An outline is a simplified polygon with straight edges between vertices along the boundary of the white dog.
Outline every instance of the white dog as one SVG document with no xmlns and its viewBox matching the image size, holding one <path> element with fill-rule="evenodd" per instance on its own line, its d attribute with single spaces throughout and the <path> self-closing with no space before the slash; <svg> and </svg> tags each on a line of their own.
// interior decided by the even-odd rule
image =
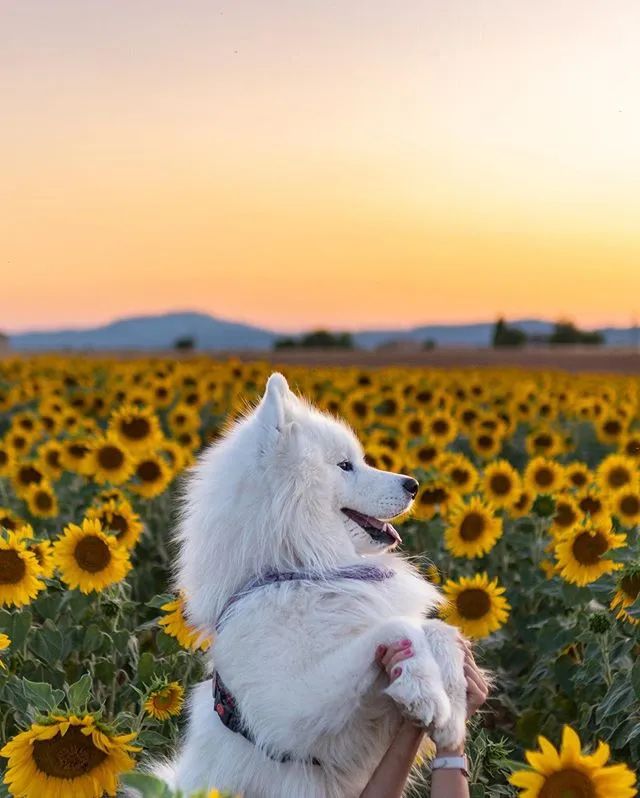
<svg viewBox="0 0 640 798">
<path fill-rule="evenodd" d="M 162 774 L 172 785 L 185 791 L 215 787 L 252 798 L 355 798 L 363 790 L 405 714 L 431 727 L 436 742 L 449 747 L 461 743 L 465 733 L 466 687 L 456 629 L 427 617 L 442 599 L 405 559 L 388 551 L 400 538 L 386 521 L 409 508 L 418 487 L 412 478 L 371 468 L 365 462 L 361 445 L 346 425 L 316 410 L 291 392 L 283 375 L 272 374 L 260 405 L 203 454 L 188 483 L 179 537 L 181 546 L 177 582 L 186 595 L 189 618 L 199 628 L 218 631 L 210 653 L 220 688 L 214 700 L 211 681 L 198 685 L 191 694 L 189 724 L 181 752 Z M 415 653 L 390 687 L 373 660 L 377 646 L 409 638 Z"/>
</svg>

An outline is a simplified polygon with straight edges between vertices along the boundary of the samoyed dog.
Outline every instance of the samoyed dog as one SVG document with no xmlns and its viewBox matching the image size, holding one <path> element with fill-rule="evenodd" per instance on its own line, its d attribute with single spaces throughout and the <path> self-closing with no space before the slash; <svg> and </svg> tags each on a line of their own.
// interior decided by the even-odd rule
<svg viewBox="0 0 640 798">
<path fill-rule="evenodd" d="M 465 733 L 466 687 L 457 630 L 430 616 L 442 599 L 406 560 L 392 551 L 400 537 L 387 521 L 409 509 L 419 484 L 409 476 L 380 471 L 367 465 L 357 438 L 346 425 L 295 397 L 282 374 L 273 373 L 259 404 L 204 453 L 188 480 L 178 537 L 180 549 L 176 581 L 186 598 L 189 621 L 215 637 L 210 653 L 214 678 L 191 691 L 186 737 L 174 761 L 161 771 L 165 780 L 186 793 L 214 787 L 251 798 L 355 798 L 361 793 L 397 731 L 403 714 L 425 725 L 437 743 L 449 747 L 461 743 Z M 410 638 L 415 654 L 403 664 L 402 673 L 391 685 L 374 660 L 377 646 Z"/>
</svg>

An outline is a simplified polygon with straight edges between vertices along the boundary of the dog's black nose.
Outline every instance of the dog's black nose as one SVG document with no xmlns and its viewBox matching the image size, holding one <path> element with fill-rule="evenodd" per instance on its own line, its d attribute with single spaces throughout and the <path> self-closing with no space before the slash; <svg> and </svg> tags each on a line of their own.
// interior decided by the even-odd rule
<svg viewBox="0 0 640 798">
<path fill-rule="evenodd" d="M 419 487 L 418 481 L 410 477 L 403 480 L 403 487 L 408 494 L 414 499 L 416 495 Z"/>
</svg>

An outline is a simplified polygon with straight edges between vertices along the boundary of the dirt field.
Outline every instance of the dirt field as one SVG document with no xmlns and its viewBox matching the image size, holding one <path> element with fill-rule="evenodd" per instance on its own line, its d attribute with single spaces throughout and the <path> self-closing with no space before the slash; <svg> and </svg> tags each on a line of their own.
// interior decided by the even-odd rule
<svg viewBox="0 0 640 798">
<path fill-rule="evenodd" d="M 398 365 L 436 367 L 472 367 L 503 366 L 548 369 L 559 369 L 574 372 L 593 371 L 597 372 L 640 373 L 640 350 L 605 348 L 573 347 L 509 349 L 469 348 L 443 348 L 428 350 L 411 350 L 393 349 L 377 351 L 283 350 L 272 352 L 236 352 L 223 354 L 237 357 L 242 360 L 266 360 L 274 363 L 312 365 L 346 365 L 381 366 Z"/>
<path fill-rule="evenodd" d="M 633 374 L 640 374 L 640 349 L 574 347 L 534 347 L 519 349 L 500 349 L 461 347 L 445 347 L 428 350 L 398 347 L 372 351 L 362 350 L 344 351 L 322 350 L 286 350 L 270 351 L 258 350 L 195 352 L 180 352 L 169 350 L 149 352 L 129 350 L 77 353 L 98 357 L 134 358 L 148 356 L 191 358 L 208 354 L 218 359 L 237 358 L 243 361 L 256 360 L 266 361 L 274 364 L 325 365 L 346 365 L 376 367 L 392 366 L 457 367 L 491 367 L 499 366 L 541 369 L 557 369 L 572 372 L 611 372 Z M 0 355 L 9 356 L 16 353 L 4 351 Z M 26 357 L 33 353 L 18 353 Z M 70 351 L 58 354 L 70 355 Z"/>
</svg>

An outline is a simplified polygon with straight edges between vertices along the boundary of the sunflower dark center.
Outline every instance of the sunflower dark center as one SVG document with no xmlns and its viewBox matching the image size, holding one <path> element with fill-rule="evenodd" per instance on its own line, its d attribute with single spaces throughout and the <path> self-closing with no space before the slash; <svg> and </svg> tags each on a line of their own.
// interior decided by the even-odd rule
<svg viewBox="0 0 640 798">
<path fill-rule="evenodd" d="M 609 420 L 603 425 L 606 433 L 613 436 L 620 434 L 621 430 L 621 425 L 619 421 L 615 420 Z"/>
<path fill-rule="evenodd" d="M 470 472 L 463 468 L 455 467 L 450 473 L 451 478 L 453 482 L 457 485 L 465 485 L 469 481 L 470 477 Z"/>
<path fill-rule="evenodd" d="M 470 620 L 476 620 L 481 618 L 487 614 L 491 607 L 491 601 L 486 591 L 476 588 L 472 588 L 463 591 L 456 597 L 456 606 L 459 613 L 463 618 Z"/>
<path fill-rule="evenodd" d="M 80 568 L 91 573 L 96 573 L 107 567 L 111 560 L 111 553 L 107 544 L 100 538 L 94 535 L 88 535 L 80 540 L 76 546 L 74 553 L 75 559 Z"/>
<path fill-rule="evenodd" d="M 422 494 L 420 498 L 420 502 L 425 505 L 434 505 L 441 504 L 447 497 L 446 491 L 441 488 L 437 487 L 435 488 L 427 488 Z"/>
<path fill-rule="evenodd" d="M 143 440 L 148 437 L 151 431 L 151 426 L 148 420 L 142 417 L 135 417 L 129 421 L 125 420 L 121 421 L 120 425 L 120 429 L 123 435 L 127 438 L 136 441 Z"/>
<path fill-rule="evenodd" d="M 633 601 L 635 601 L 640 593 L 640 573 L 632 574 L 623 577 L 620 582 L 620 589 L 624 592 L 627 597 Z"/>
<path fill-rule="evenodd" d="M 449 431 L 449 424 L 446 420 L 442 419 L 436 419 L 432 424 L 432 430 L 434 434 L 439 435 L 447 434 Z"/>
<path fill-rule="evenodd" d="M 157 462 L 150 460 L 145 460 L 139 464 L 136 472 L 137 476 L 144 482 L 156 482 L 161 476 L 161 469 Z"/>
<path fill-rule="evenodd" d="M 556 511 L 554 517 L 554 521 L 557 526 L 564 527 L 568 527 L 575 523 L 577 519 L 576 514 L 573 508 L 570 504 L 559 502 L 556 506 Z"/>
<path fill-rule="evenodd" d="M 575 471 L 570 475 L 569 479 L 573 486 L 578 487 L 582 487 L 586 484 L 587 478 L 583 472 L 579 471 Z"/>
<path fill-rule="evenodd" d="M 83 444 L 76 443 L 69 446 L 68 450 L 72 457 L 76 459 L 83 459 L 87 455 L 89 451 L 89 447 Z"/>
<path fill-rule="evenodd" d="M 416 437 L 422 434 L 422 423 L 420 419 L 412 419 L 408 425 L 408 430 L 412 436 Z"/>
<path fill-rule="evenodd" d="M 35 505 L 38 509 L 38 510 L 46 512 L 51 510 L 53 506 L 53 499 L 50 493 L 46 491 L 42 490 L 38 490 L 35 495 L 34 499 Z"/>
<path fill-rule="evenodd" d="M 99 465 L 106 470 L 117 470 L 122 466 L 125 460 L 125 455 L 117 446 L 109 444 L 101 447 L 98 451 L 97 458 Z"/>
<path fill-rule="evenodd" d="M 75 779 L 87 774 L 102 763 L 109 756 L 94 745 L 90 735 L 84 735 L 79 726 L 71 726 L 65 735 L 58 735 L 49 740 L 36 740 L 33 744 L 33 759 L 39 771 L 55 778 L 64 779 Z"/>
<path fill-rule="evenodd" d="M 640 511 L 640 499 L 635 495 L 631 494 L 623 497 L 620 502 L 620 509 L 623 514 L 627 516 L 636 516 Z"/>
<path fill-rule="evenodd" d="M 535 447 L 541 449 L 546 449 L 550 447 L 553 443 L 552 439 L 549 435 L 545 434 L 541 434 L 535 437 L 534 442 Z"/>
<path fill-rule="evenodd" d="M 545 466 L 537 469 L 534 475 L 535 483 L 540 487 L 548 487 L 552 484 L 554 480 L 554 476 L 553 471 L 549 468 Z"/>
<path fill-rule="evenodd" d="M 591 515 L 596 515 L 602 508 L 602 504 L 600 500 L 595 497 L 591 496 L 585 496 L 580 500 L 579 505 L 580 509 L 585 513 L 589 513 Z"/>
<path fill-rule="evenodd" d="M 49 465 L 54 468 L 61 468 L 60 458 L 60 454 L 58 450 L 52 449 L 47 452 L 46 456 L 46 460 Z"/>
<path fill-rule="evenodd" d="M 3 527 L 8 530 L 13 531 L 17 529 L 18 525 L 17 521 L 13 518 L 7 515 L 0 515 L 0 527 Z"/>
<path fill-rule="evenodd" d="M 605 537 L 600 533 L 591 534 L 585 531 L 578 535 L 573 544 L 572 549 L 575 559 L 582 565 L 593 565 L 597 563 L 602 555 L 608 550 L 608 543 Z"/>
<path fill-rule="evenodd" d="M 10 549 L 6 550 L 0 550 L 0 584 L 16 584 L 20 582 L 24 576 L 26 571 L 26 566 L 23 560 L 15 550 Z"/>
<path fill-rule="evenodd" d="M 0 449 L 0 467 L 4 466 L 8 463 L 9 459 L 8 453 L 6 450 Z"/>
<path fill-rule="evenodd" d="M 116 536 L 119 537 L 128 531 L 129 527 L 127 519 L 122 515 L 118 513 L 112 513 L 110 520 L 105 523 L 106 527 L 116 532 Z"/>
<path fill-rule="evenodd" d="M 636 456 L 640 455 L 640 440 L 632 439 L 626 443 L 625 450 L 626 453 L 631 456 Z"/>
<path fill-rule="evenodd" d="M 461 524 L 460 531 L 461 538 L 466 541 L 473 541 L 480 537 L 485 530 L 486 522 L 484 517 L 480 514 L 476 512 L 471 512 L 466 515 Z"/>
<path fill-rule="evenodd" d="M 438 455 L 438 450 L 434 447 L 428 446 L 424 446 L 417 450 L 417 459 L 422 463 L 429 463 L 433 461 Z"/>
<path fill-rule="evenodd" d="M 42 480 L 42 475 L 39 470 L 32 466 L 28 465 L 20 467 L 18 474 L 18 479 L 21 485 L 39 484 Z"/>
<path fill-rule="evenodd" d="M 621 466 L 614 468 L 609 472 L 608 479 L 609 485 L 615 488 L 623 486 L 627 484 L 631 480 L 631 476 L 629 472 L 626 468 Z"/>
<path fill-rule="evenodd" d="M 477 444 L 478 448 L 483 449 L 491 449 L 494 443 L 494 440 L 492 436 L 488 434 L 481 434 L 477 439 Z"/>
<path fill-rule="evenodd" d="M 155 696 L 153 701 L 154 705 L 157 709 L 164 710 L 171 707 L 173 703 L 173 697 L 171 692 L 167 691 Z"/>
<path fill-rule="evenodd" d="M 492 476 L 490 480 L 490 485 L 491 489 L 496 495 L 503 496 L 508 494 L 511 489 L 512 485 L 511 479 L 506 474 L 498 473 Z"/>
<path fill-rule="evenodd" d="M 545 777 L 545 781 L 539 793 L 539 798 L 596 798 L 597 793 L 591 780 L 587 775 L 576 770 L 570 769 L 564 769 Z"/>
</svg>

